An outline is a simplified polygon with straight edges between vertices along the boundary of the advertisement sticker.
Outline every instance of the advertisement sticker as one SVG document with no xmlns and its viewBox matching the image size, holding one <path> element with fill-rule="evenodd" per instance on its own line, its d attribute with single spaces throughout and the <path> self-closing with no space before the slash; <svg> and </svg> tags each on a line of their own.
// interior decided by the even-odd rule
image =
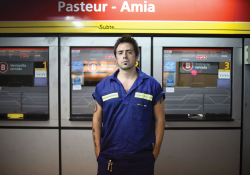
<svg viewBox="0 0 250 175">
<path fill-rule="evenodd" d="M 71 70 L 74 71 L 83 71 L 83 61 L 72 61 Z"/>
<path fill-rule="evenodd" d="M 176 62 L 174 61 L 164 61 L 164 72 L 175 72 L 176 70 Z"/>
<path fill-rule="evenodd" d="M 47 78 L 41 77 L 35 77 L 34 80 L 34 86 L 47 86 Z"/>
<path fill-rule="evenodd" d="M 217 87 L 225 87 L 230 88 L 230 79 L 217 79 Z"/>
<path fill-rule="evenodd" d="M 220 69 L 218 71 L 218 78 L 221 79 L 230 79 L 230 70 Z"/>
<path fill-rule="evenodd" d="M 35 77 L 47 77 L 47 68 L 35 68 Z"/>
<path fill-rule="evenodd" d="M 166 79 L 166 86 L 174 86 L 175 84 L 175 73 L 169 73 Z"/>
</svg>

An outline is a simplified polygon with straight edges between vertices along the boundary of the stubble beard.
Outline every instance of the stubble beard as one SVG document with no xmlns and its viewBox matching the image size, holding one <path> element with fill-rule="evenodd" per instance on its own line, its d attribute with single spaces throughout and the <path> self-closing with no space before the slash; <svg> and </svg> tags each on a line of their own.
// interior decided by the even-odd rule
<svg viewBox="0 0 250 175">
<path fill-rule="evenodd" d="M 123 70 L 128 70 L 133 68 L 135 64 L 127 67 L 128 66 L 124 66 L 124 67 L 118 63 L 117 62 L 118 67 Z M 128 63 L 127 62 L 127 64 L 128 64 Z"/>
</svg>

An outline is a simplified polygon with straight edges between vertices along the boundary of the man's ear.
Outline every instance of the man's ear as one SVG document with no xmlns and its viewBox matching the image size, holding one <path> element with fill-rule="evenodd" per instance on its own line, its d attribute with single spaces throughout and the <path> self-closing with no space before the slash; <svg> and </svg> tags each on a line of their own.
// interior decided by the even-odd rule
<svg viewBox="0 0 250 175">
<path fill-rule="evenodd" d="M 139 56 L 140 55 L 136 56 L 136 61 L 138 61 Z"/>
</svg>

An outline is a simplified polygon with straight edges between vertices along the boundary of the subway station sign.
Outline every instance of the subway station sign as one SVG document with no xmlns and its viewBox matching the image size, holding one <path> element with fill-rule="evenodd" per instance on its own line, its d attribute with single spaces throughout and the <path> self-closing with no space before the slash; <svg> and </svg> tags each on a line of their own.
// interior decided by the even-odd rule
<svg viewBox="0 0 250 175">
<path fill-rule="evenodd" d="M 1 2 L 0 11 L 0 33 L 125 33 L 167 33 L 222 34 L 250 34 L 250 0 L 194 0 L 190 1 L 184 0 L 125 0 L 59 0 L 49 0 L 37 1 L 27 0 L 25 1 L 15 0 Z"/>
</svg>

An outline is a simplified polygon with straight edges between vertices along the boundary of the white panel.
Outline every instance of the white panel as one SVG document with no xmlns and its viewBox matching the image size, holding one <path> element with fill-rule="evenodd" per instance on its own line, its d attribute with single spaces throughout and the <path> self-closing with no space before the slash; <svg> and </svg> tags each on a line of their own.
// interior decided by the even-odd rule
<svg viewBox="0 0 250 175">
<path fill-rule="evenodd" d="M 153 76 L 161 85 L 162 87 L 162 83 L 163 81 L 162 82 L 163 66 L 163 47 L 161 46 L 162 47 L 156 46 L 154 46 L 153 49 L 153 54 L 154 52 L 153 59 Z"/>
<path fill-rule="evenodd" d="M 24 46 L 35 47 L 33 46 L 43 47 L 54 46 L 58 46 L 58 38 L 56 37 L 0 37 L 0 46 Z"/>
<path fill-rule="evenodd" d="M 180 37 L 155 37 L 153 42 L 154 46 L 175 47 L 217 47 L 242 47 L 242 39 L 240 38 L 209 38 L 211 37 L 206 38 L 202 38 L 184 37 L 186 38 Z"/>
<path fill-rule="evenodd" d="M 139 47 L 141 46 L 141 70 L 145 73 L 149 75 L 151 75 L 151 39 L 149 38 L 143 37 L 139 38 L 141 37 L 135 37 L 136 41 L 137 40 Z"/>
<path fill-rule="evenodd" d="M 233 68 L 232 70 L 233 74 L 232 81 L 232 118 L 234 118 L 236 120 L 241 120 L 241 114 L 242 96 L 242 58 L 242 48 L 233 48 L 233 55 L 232 64 Z"/>
<path fill-rule="evenodd" d="M 84 47 L 89 46 L 98 46 L 113 47 L 115 43 L 118 38 L 119 37 L 62 37 L 61 40 L 61 46 L 73 46 L 71 47 L 80 46 Z"/>
<path fill-rule="evenodd" d="M 0 129 L 0 138 L 1 142 L 0 147 L 0 170 L 2 175 L 55 175 L 59 174 L 59 151 L 58 134 L 58 130 L 51 130 L 26 129 Z"/>
<path fill-rule="evenodd" d="M 250 46 L 248 45 L 249 46 L 244 46 L 244 58 L 245 64 L 250 64 Z"/>
<path fill-rule="evenodd" d="M 52 120 L 44 121 L 13 121 L 15 120 L 9 121 L 2 121 L 0 122 L 0 126 L 36 126 L 41 127 L 45 126 L 52 127 L 58 126 L 58 119 L 50 119 Z M 53 118 L 55 118 L 54 116 Z"/>
<path fill-rule="evenodd" d="M 58 121 L 58 47 L 49 47 L 49 103 L 50 107 L 49 108 L 50 120 L 54 120 Z"/>
<path fill-rule="evenodd" d="M 68 47 L 61 47 L 61 68 L 60 72 L 61 76 L 61 119 L 64 120 L 69 120 L 70 116 L 70 58 L 69 60 L 70 54 L 70 48 Z"/>
<path fill-rule="evenodd" d="M 93 140 L 92 137 L 92 131 L 90 130 L 62 130 L 62 175 L 92 175 L 97 174 L 97 162 L 95 157 Z"/>
<path fill-rule="evenodd" d="M 175 122 L 177 121 L 171 122 L 166 122 L 165 127 L 167 128 L 186 127 L 190 128 L 199 127 L 219 127 L 223 128 L 230 127 L 240 127 L 241 125 L 241 121 L 239 120 L 237 120 L 233 122 L 224 121 L 216 122 L 218 121 L 201 122 L 203 121 L 196 122 L 198 121 L 191 122 L 193 121 L 185 122 Z M 71 121 L 69 124 L 68 120 L 62 120 L 61 123 L 62 126 L 67 126 L 72 127 L 70 126 L 83 127 L 92 127 L 92 121 Z"/>
<path fill-rule="evenodd" d="M 166 130 L 163 141 L 161 151 L 157 160 L 155 164 L 155 175 L 221 175 L 239 175 L 240 155 L 240 130 Z"/>
<path fill-rule="evenodd" d="M 228 127 L 241 127 L 241 122 L 240 120 L 236 120 L 231 122 L 225 121 L 195 121 L 191 122 L 193 121 L 183 122 L 175 122 L 177 121 L 171 122 L 166 122 L 165 127 L 171 128 L 180 127 L 193 127 L 191 128 L 196 127 L 219 127 L 223 128 Z"/>
<path fill-rule="evenodd" d="M 244 91 L 243 98 L 244 96 L 243 111 L 243 134 L 242 138 L 243 142 L 242 155 L 242 175 L 248 175 L 250 171 L 250 129 L 250 106 L 250 65 L 248 64 L 249 65 L 244 65 Z M 245 47 L 246 45 L 250 46 L 250 39 L 248 38 L 244 41 L 245 43 Z M 250 62 L 250 57 L 249 60 Z"/>
</svg>

